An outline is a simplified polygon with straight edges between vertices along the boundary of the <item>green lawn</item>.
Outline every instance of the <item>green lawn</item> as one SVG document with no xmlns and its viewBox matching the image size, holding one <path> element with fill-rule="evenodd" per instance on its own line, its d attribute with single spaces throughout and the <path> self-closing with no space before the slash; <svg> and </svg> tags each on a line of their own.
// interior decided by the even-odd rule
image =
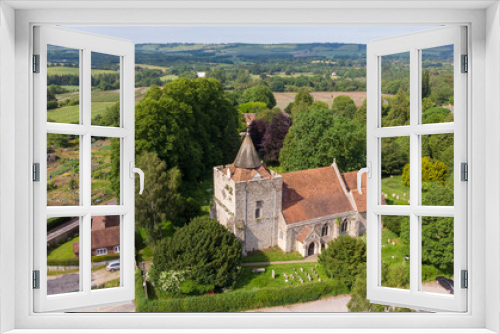
<svg viewBox="0 0 500 334">
<path fill-rule="evenodd" d="M 267 287 L 275 287 L 296 286 L 310 283 L 307 276 L 308 272 L 312 278 L 312 282 L 318 282 L 320 277 L 322 281 L 324 281 L 329 279 L 324 272 L 323 268 L 316 263 L 297 263 L 295 264 L 285 264 L 271 265 L 252 267 L 242 267 L 242 271 L 235 288 L 236 290 L 243 289 L 247 289 L 252 290 Z M 267 270 L 263 273 L 252 273 L 252 268 L 264 268 Z M 294 268 L 297 272 L 298 276 L 302 277 L 304 283 L 301 283 L 298 277 L 294 273 Z M 288 275 L 288 282 L 284 281 L 286 280 L 283 276 L 284 273 Z M 275 279 L 272 278 L 272 270 L 275 269 Z M 294 279 L 290 279 L 290 275 L 294 275 Z M 304 273 L 300 271 L 301 266 L 304 270 Z M 314 268 L 317 274 L 314 274 L 313 270 Z"/>
<path fill-rule="evenodd" d="M 67 106 L 59 108 L 48 110 L 47 114 L 47 118 L 53 122 L 71 124 L 79 124 L 79 106 L 77 105 L 75 106 Z M 92 119 L 97 115 L 104 113 L 107 107 L 110 107 L 114 105 L 114 102 L 96 102 L 91 104 L 91 115 Z"/>
<path fill-rule="evenodd" d="M 401 175 L 395 175 L 392 177 L 382 178 L 382 192 L 387 195 L 386 202 L 390 205 L 409 205 L 408 202 L 410 199 L 410 188 L 405 186 L 401 181 Z M 397 196 L 400 196 L 398 201 Z M 394 197 L 392 196 L 394 193 Z"/>
<path fill-rule="evenodd" d="M 79 237 L 76 237 L 58 247 L 50 252 L 47 257 L 47 261 L 56 260 L 76 259 L 77 257 L 74 255 L 73 250 L 73 243 L 79 241 Z"/>
<path fill-rule="evenodd" d="M 404 259 L 406 253 L 407 255 L 408 253 L 409 246 L 401 240 L 401 238 L 391 231 L 385 228 L 382 232 L 381 244 L 382 250 L 382 261 L 388 265 L 399 263 L 406 261 L 408 261 Z M 395 245 L 392 244 L 394 241 Z M 390 242 L 387 241 L 390 240 Z"/>
<path fill-rule="evenodd" d="M 293 252 L 287 253 L 283 251 L 277 247 L 273 249 L 251 252 L 253 253 L 242 258 L 242 263 L 265 262 L 286 261 L 301 260 L 304 258 L 297 252 Z"/>
</svg>

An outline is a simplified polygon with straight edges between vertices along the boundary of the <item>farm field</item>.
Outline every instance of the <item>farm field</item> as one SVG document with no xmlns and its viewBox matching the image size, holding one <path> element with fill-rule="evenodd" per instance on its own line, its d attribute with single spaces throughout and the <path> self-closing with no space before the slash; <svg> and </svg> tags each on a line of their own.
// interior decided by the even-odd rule
<svg viewBox="0 0 500 334">
<path fill-rule="evenodd" d="M 54 109 L 47 111 L 47 117 L 49 122 L 53 122 L 71 124 L 77 124 L 79 121 L 79 106 L 77 105 L 75 106 L 67 106 Z M 92 119 L 96 116 L 102 114 L 107 110 L 105 109 L 112 106 L 116 103 L 112 102 L 96 102 L 92 104 Z"/>
<path fill-rule="evenodd" d="M 311 92 L 311 94 L 314 98 L 315 101 L 321 101 L 327 103 L 329 107 L 332 107 L 333 99 L 337 97 L 342 95 L 349 96 L 355 103 L 356 107 L 360 107 L 363 103 L 366 98 L 366 92 Z M 289 103 L 294 102 L 295 97 L 296 93 L 292 92 L 275 92 L 274 94 L 277 104 L 277 106 L 283 110 L 287 107 Z"/>
<path fill-rule="evenodd" d="M 58 66 L 54 66 L 52 67 L 47 67 L 47 75 L 79 75 L 79 69 L 78 67 Z M 116 73 L 116 71 L 110 70 L 102 70 L 94 69 L 91 71 L 93 76 L 94 75 L 109 73 Z"/>
</svg>

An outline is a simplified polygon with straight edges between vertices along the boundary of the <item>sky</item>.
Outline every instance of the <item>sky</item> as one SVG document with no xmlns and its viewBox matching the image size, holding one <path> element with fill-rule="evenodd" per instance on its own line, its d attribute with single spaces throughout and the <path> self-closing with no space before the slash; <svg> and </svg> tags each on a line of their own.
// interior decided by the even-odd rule
<svg viewBox="0 0 500 334">
<path fill-rule="evenodd" d="M 203 43 L 207 44 L 218 43 L 232 43 L 236 42 L 262 44 L 291 43 L 310 43 L 317 42 L 322 43 L 329 42 L 366 44 L 370 40 L 388 37 L 430 29 L 435 27 L 419 26 L 339 26 L 105 26 L 85 26 L 83 27 L 65 27 L 67 28 L 130 40 L 136 44 L 145 43 Z"/>
</svg>

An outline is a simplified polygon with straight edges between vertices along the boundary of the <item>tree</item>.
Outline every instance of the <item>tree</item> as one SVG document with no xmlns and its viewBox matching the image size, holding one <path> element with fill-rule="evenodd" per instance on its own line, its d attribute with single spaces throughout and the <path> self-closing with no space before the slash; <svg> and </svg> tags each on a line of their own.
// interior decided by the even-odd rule
<svg viewBox="0 0 500 334">
<path fill-rule="evenodd" d="M 382 124 L 385 128 L 385 126 L 401 126 L 409 124 L 410 116 L 410 103 L 407 94 L 406 90 L 400 88 L 398 92 L 394 97 L 389 99 L 389 106 L 386 117 L 382 117 Z"/>
<path fill-rule="evenodd" d="M 309 90 L 305 88 L 300 88 L 295 96 L 294 104 L 299 104 L 303 103 L 307 105 L 307 106 L 311 105 L 314 101 L 314 97 L 310 94 Z"/>
<path fill-rule="evenodd" d="M 387 306 L 377 304 L 373 304 L 366 298 L 367 294 L 367 281 L 366 264 L 363 264 L 361 269 L 356 277 L 351 290 L 351 298 L 347 305 L 349 312 L 385 312 L 387 307 Z"/>
<path fill-rule="evenodd" d="M 428 70 L 425 70 L 422 75 L 422 98 L 425 98 L 430 96 L 431 94 L 431 88 L 430 79 L 430 75 Z"/>
<path fill-rule="evenodd" d="M 422 264 L 429 264 L 453 276 L 454 250 L 454 225 L 453 218 L 441 217 L 422 217 Z"/>
<path fill-rule="evenodd" d="M 438 181 L 444 183 L 446 175 L 449 169 L 447 165 L 440 161 L 436 159 L 433 163 L 428 157 L 422 157 L 421 162 L 422 160 L 421 166 L 422 182 L 429 182 Z M 402 180 L 406 187 L 410 187 L 410 165 L 408 162 L 403 169 Z"/>
<path fill-rule="evenodd" d="M 261 147 L 262 141 L 266 132 L 267 126 L 266 122 L 262 119 L 257 119 L 253 121 L 252 121 L 250 129 L 250 134 L 253 144 L 257 151 L 261 151 Z"/>
<path fill-rule="evenodd" d="M 402 175 L 404 166 L 408 163 L 409 159 L 409 150 L 410 142 L 409 137 L 394 137 L 390 138 L 383 138 L 381 142 L 381 152 L 382 150 L 381 158 L 382 162 L 381 167 L 382 176 L 385 177 L 392 175 Z"/>
<path fill-rule="evenodd" d="M 178 191 L 181 184 L 181 177 L 180 172 L 176 167 L 166 171 L 166 165 L 165 161 L 161 161 L 154 152 L 143 152 L 139 158 L 137 165 L 144 171 L 145 177 L 145 185 L 143 194 L 140 196 L 136 196 L 135 207 L 135 216 L 136 224 L 144 228 L 148 231 L 148 235 L 154 239 L 161 237 L 157 230 L 161 222 L 172 221 L 176 218 L 177 214 L 182 208 L 182 198 Z M 139 190 L 139 182 L 136 182 L 136 194 Z"/>
<path fill-rule="evenodd" d="M 94 125 L 104 126 L 119 127 L 120 125 L 120 104 L 119 102 L 110 107 L 106 107 L 106 109 L 103 114 L 100 114 L 96 115 L 92 121 L 93 126 Z"/>
<path fill-rule="evenodd" d="M 247 103 L 243 103 L 238 106 L 238 109 L 240 113 L 257 113 L 267 108 L 265 103 L 263 102 L 245 102 Z"/>
<path fill-rule="evenodd" d="M 287 134 L 292 123 L 292 121 L 288 114 L 282 113 L 281 112 L 275 116 L 267 127 L 261 143 L 261 150 L 263 151 L 265 159 L 271 162 L 279 162 L 279 155 L 282 148 L 284 140 Z"/>
<path fill-rule="evenodd" d="M 215 78 L 199 78 L 197 79 L 178 79 L 165 85 L 163 91 L 155 86 L 150 87 L 144 98 L 136 106 L 136 154 L 138 155 L 144 151 L 151 151 L 156 152 L 159 158 L 166 163 L 166 168 L 170 169 L 177 166 L 180 170 L 184 181 L 191 183 L 203 178 L 214 166 L 231 162 L 237 153 L 241 141 L 239 137 L 238 128 L 240 121 L 240 114 L 226 96 L 220 83 Z"/>
<path fill-rule="evenodd" d="M 333 101 L 332 108 L 333 113 L 336 115 L 344 117 L 349 119 L 353 119 L 357 109 L 354 102 L 349 96 L 341 95 L 336 97 Z"/>
<path fill-rule="evenodd" d="M 241 98 L 241 103 L 252 102 L 264 102 L 267 108 L 271 109 L 276 106 L 276 101 L 273 93 L 268 87 L 263 84 L 258 85 L 245 90 Z"/>
<path fill-rule="evenodd" d="M 162 240 L 155 249 L 154 256 L 154 269 L 156 278 L 161 272 L 172 271 L 183 271 L 185 278 L 204 285 L 212 285 L 216 288 L 233 287 L 240 273 L 242 245 L 233 234 L 215 220 L 205 216 L 193 218 L 189 224 L 179 229 L 173 236 Z"/>
<path fill-rule="evenodd" d="M 283 145 L 279 159 L 284 171 L 291 171 L 322 167 L 330 165 L 335 157 L 340 170 L 344 172 L 356 170 L 364 166 L 366 153 L 366 139 L 363 129 L 351 120 L 340 117 L 336 117 L 327 109 L 322 108 L 318 109 L 312 108 L 309 112 L 299 113 L 293 118 L 293 124 L 290 128 Z"/>
<path fill-rule="evenodd" d="M 265 109 L 260 111 L 256 113 L 255 118 L 258 119 L 263 119 L 266 124 L 270 124 L 273 118 L 282 113 L 281 109 L 277 107 L 272 108 L 274 109 Z"/>
<path fill-rule="evenodd" d="M 323 250 L 319 257 L 319 262 L 324 268 L 328 276 L 335 279 L 338 279 L 341 283 L 350 288 L 353 284 L 362 267 L 360 265 L 366 262 L 366 246 L 363 240 L 347 236 L 340 236 L 329 243 L 327 248 Z"/>
<path fill-rule="evenodd" d="M 448 108 L 438 107 L 434 107 L 428 109 L 423 112 L 422 117 L 422 124 L 442 123 L 445 122 L 453 122 L 453 114 L 451 114 L 451 112 Z"/>
</svg>

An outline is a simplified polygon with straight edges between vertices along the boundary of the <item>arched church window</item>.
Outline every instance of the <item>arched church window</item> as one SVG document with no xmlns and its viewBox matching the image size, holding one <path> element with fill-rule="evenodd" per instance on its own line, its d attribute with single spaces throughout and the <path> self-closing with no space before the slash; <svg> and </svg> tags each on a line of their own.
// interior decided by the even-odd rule
<svg viewBox="0 0 500 334">
<path fill-rule="evenodd" d="M 327 236 L 328 234 L 328 225 L 325 224 L 322 228 L 321 236 Z"/>
<path fill-rule="evenodd" d="M 343 219 L 345 220 L 342 220 L 340 227 L 340 233 L 342 234 L 346 234 L 348 230 L 348 223 L 347 219 Z"/>
</svg>

